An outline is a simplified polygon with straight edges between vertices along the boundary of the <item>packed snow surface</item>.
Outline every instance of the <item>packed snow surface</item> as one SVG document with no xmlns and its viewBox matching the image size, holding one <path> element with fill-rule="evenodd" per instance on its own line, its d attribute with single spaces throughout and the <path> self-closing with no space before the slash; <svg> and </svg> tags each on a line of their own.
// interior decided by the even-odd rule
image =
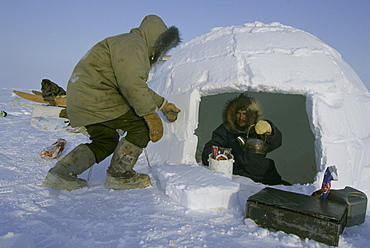
<svg viewBox="0 0 370 248">
<path fill-rule="evenodd" d="M 302 239 L 295 235 L 258 227 L 252 220 L 244 218 L 245 206 L 248 197 L 264 188 L 265 185 L 254 183 L 246 177 L 234 176 L 232 181 L 199 165 L 185 165 L 153 164 L 150 158 L 155 154 L 148 149 L 149 165 L 143 153 L 136 167 L 139 172 L 150 173 L 152 184 L 149 188 L 119 191 L 109 190 L 104 187 L 105 171 L 109 165 L 110 157 L 92 168 L 89 187 L 71 192 L 49 190 L 41 185 L 48 169 L 52 167 L 58 159 L 52 160 L 44 160 L 39 157 L 40 151 L 62 137 L 68 141 L 62 157 L 80 143 L 90 142 L 88 137 L 81 133 L 72 133 L 65 130 L 69 127 L 48 131 L 31 125 L 32 113 L 35 107 L 29 102 L 15 97 L 11 89 L 2 89 L 0 93 L 0 109 L 6 111 L 9 115 L 0 118 L 0 184 L 0 247 L 15 247 L 19 248 L 36 247 L 149 247 L 230 247 L 234 248 L 249 247 L 328 247 L 313 240 Z M 193 209 L 183 205 L 188 204 L 175 200 L 175 191 L 193 199 L 199 198 L 197 190 L 207 188 L 217 205 L 218 188 L 234 188 L 238 182 L 240 187 L 235 200 L 231 193 L 230 204 L 227 208 L 217 209 Z M 370 213 L 368 210 L 366 221 L 363 225 L 346 228 L 340 239 L 339 247 L 366 247 L 370 241 Z M 290 187 L 277 185 L 276 188 L 310 195 L 316 188 L 311 185 L 295 185 Z M 195 167 L 197 174 L 188 174 L 186 178 L 181 178 L 189 167 Z M 86 171 L 80 177 L 87 179 L 90 171 Z M 182 191 L 178 189 L 180 182 L 184 182 Z M 213 185 L 215 180 L 219 180 L 219 185 Z M 173 187 L 166 190 L 165 186 Z"/>
</svg>

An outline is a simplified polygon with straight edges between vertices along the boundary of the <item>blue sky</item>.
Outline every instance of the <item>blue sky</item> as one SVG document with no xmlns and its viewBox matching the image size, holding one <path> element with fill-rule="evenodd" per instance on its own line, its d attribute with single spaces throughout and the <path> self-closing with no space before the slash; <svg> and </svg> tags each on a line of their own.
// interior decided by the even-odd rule
<svg viewBox="0 0 370 248">
<path fill-rule="evenodd" d="M 47 78 L 65 87 L 75 65 L 90 47 L 100 40 L 113 35 L 129 32 L 130 29 L 139 25 L 143 17 L 148 14 L 158 14 L 168 26 L 175 25 L 180 29 L 184 43 L 198 36 L 209 32 L 211 28 L 223 26 L 238 25 L 258 21 L 265 23 L 277 22 L 306 31 L 314 35 L 338 51 L 346 62 L 354 69 L 370 90 L 370 0 L 364 0 L 250 0 L 230 0 L 226 1 L 212 0 L 203 1 L 197 0 L 178 1 L 174 0 L 120 0 L 88 0 L 0 0 L 0 77 L 2 87 L 22 89 L 39 89 L 41 80 Z"/>
</svg>

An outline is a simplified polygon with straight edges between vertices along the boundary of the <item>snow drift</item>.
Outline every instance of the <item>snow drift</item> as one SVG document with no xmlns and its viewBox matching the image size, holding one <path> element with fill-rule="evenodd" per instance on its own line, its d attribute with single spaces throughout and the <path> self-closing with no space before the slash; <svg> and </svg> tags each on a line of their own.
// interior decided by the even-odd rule
<svg viewBox="0 0 370 248">
<path fill-rule="evenodd" d="M 278 126 L 283 130 L 284 137 L 289 137 L 293 132 L 295 137 L 283 140 L 283 146 L 297 147 L 303 155 L 312 149 L 314 175 L 311 180 L 293 181 L 295 183 L 311 182 L 320 187 L 325 168 L 330 165 L 337 165 L 340 181 L 332 183 L 334 188 L 342 188 L 348 184 L 360 190 L 369 189 L 370 166 L 370 137 L 369 133 L 370 113 L 370 96 L 368 90 L 354 71 L 341 57 L 338 52 L 311 34 L 279 23 L 264 24 L 257 22 L 236 26 L 215 28 L 205 35 L 200 36 L 177 48 L 171 58 L 156 71 L 149 86 L 182 109 L 177 123 L 165 123 L 165 135 L 159 142 L 148 147 L 156 163 L 183 164 L 197 164 L 196 153 L 203 148 L 199 146 L 199 135 L 194 134 L 201 124 L 202 113 L 207 113 L 206 119 L 220 117 L 221 111 L 215 105 L 208 111 L 199 111 L 203 100 L 210 96 L 217 97 L 229 93 L 248 92 L 252 94 L 267 93 L 273 97 L 278 94 L 282 97 L 297 96 L 304 99 L 303 112 L 308 124 L 308 133 L 314 138 L 305 145 L 300 133 L 304 128 L 300 126 L 301 121 L 294 117 L 290 120 L 281 119 Z M 299 171 L 304 171 L 306 159 L 298 157 L 284 166 L 287 171 L 294 171 L 290 178 L 298 177 Z M 287 150 L 282 156 L 285 160 L 294 157 L 296 152 Z M 214 127 L 206 126 L 208 140 L 214 128 L 222 122 L 217 121 Z M 279 100 L 270 105 L 261 104 L 265 110 L 283 102 Z M 277 111 L 283 113 L 291 111 L 285 107 Z M 277 168 L 286 179 L 281 167 Z M 225 102 L 216 98 L 216 102 Z M 259 94 L 255 97 L 259 101 Z"/>
</svg>

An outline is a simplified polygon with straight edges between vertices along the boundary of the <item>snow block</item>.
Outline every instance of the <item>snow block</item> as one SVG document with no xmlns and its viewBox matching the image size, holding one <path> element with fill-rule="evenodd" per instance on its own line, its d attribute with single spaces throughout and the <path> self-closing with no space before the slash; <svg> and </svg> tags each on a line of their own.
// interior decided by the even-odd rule
<svg viewBox="0 0 370 248">
<path fill-rule="evenodd" d="M 60 112 L 65 108 L 60 107 L 52 106 L 36 105 L 33 110 L 32 113 L 32 117 L 44 117 L 55 116 L 59 117 Z"/>
<path fill-rule="evenodd" d="M 0 247 L 13 248 L 20 248 L 18 247 L 27 248 L 36 248 L 34 241 L 31 235 L 25 233 L 15 234 L 11 232 L 10 232 L 3 236 L 0 236 Z"/>
<path fill-rule="evenodd" d="M 181 165 L 162 165 L 154 167 L 152 171 L 154 176 L 156 177 L 158 188 L 171 198 L 185 207 L 192 209 L 219 210 L 224 209 L 228 209 L 238 204 L 238 196 L 237 194 L 240 188 L 239 184 L 227 178 L 223 173 L 210 170 L 207 168 L 197 165 L 192 165 L 185 164 Z"/>
<path fill-rule="evenodd" d="M 258 225 L 265 228 L 269 228 L 295 234 L 301 237 L 315 240 L 331 246 L 338 246 L 339 240 L 339 235 L 344 231 L 347 209 L 347 205 L 339 202 L 326 199 L 322 199 L 312 196 L 289 192 L 267 187 L 248 198 L 246 209 L 246 218 L 250 218 Z"/>
</svg>

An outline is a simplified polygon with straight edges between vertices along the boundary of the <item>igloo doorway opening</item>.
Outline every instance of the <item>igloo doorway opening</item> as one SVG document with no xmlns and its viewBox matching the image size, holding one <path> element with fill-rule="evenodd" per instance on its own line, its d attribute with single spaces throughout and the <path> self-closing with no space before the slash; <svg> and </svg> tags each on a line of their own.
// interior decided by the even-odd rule
<svg viewBox="0 0 370 248">
<path fill-rule="evenodd" d="M 308 116 L 306 110 L 306 97 L 302 95 L 256 92 L 248 92 L 247 94 L 253 97 L 260 102 L 263 110 L 263 119 L 271 120 L 280 130 L 283 135 L 283 143 L 281 147 L 274 151 L 267 154 L 267 157 L 274 160 L 277 168 L 283 179 L 294 184 L 299 184 L 314 183 L 316 175 L 319 170 L 316 162 L 314 145 L 315 143 L 315 138 L 311 130 Z M 198 138 L 197 152 L 196 153 L 197 161 L 200 162 L 200 155 L 205 144 L 211 137 L 213 130 L 219 126 L 222 122 L 221 117 L 222 110 L 226 101 L 239 95 L 241 93 L 224 93 L 222 94 L 201 97 L 199 111 L 198 128 L 194 131 Z"/>
</svg>

